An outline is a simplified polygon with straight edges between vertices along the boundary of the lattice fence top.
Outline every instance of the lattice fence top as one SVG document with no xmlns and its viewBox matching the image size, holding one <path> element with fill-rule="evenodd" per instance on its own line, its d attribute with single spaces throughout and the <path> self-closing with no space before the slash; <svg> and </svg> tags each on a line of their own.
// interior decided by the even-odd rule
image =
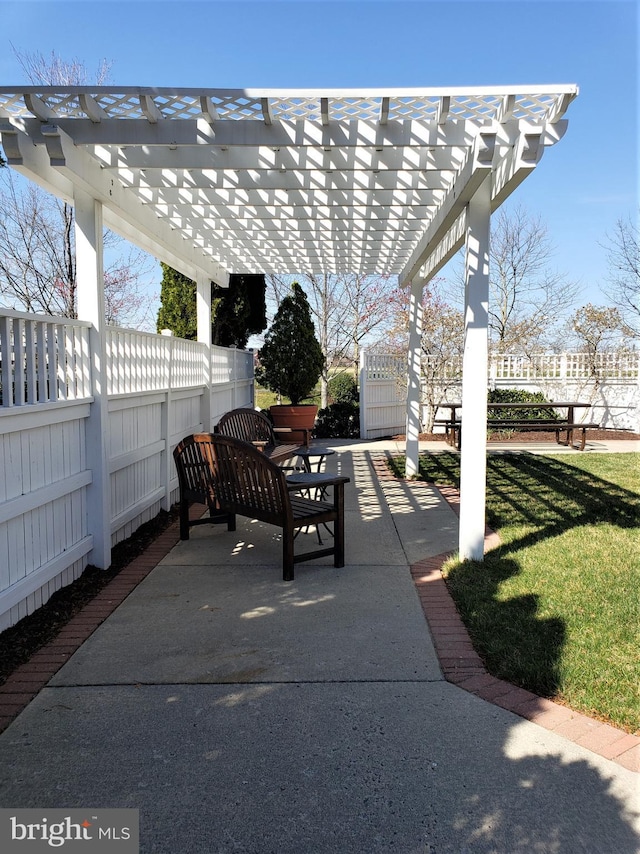
<svg viewBox="0 0 640 854">
<path fill-rule="evenodd" d="M 107 225 L 191 277 L 203 275 L 224 284 L 230 272 L 397 274 L 403 282 L 413 278 L 430 279 L 459 247 L 464 235 L 466 203 L 481 180 L 491 177 L 492 209 L 497 208 L 539 162 L 545 147 L 555 144 L 565 132 L 564 114 L 578 90 L 572 85 L 526 87 L 386 90 L 203 90 L 133 87 L 0 87 L 0 131 L 7 161 L 59 195 L 72 200 L 78 187 L 103 203 Z"/>
</svg>

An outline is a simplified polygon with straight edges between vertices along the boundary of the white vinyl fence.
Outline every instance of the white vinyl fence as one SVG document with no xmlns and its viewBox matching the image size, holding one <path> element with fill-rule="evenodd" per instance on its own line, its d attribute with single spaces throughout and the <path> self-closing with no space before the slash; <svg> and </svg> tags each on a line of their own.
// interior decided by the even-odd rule
<svg viewBox="0 0 640 854">
<path fill-rule="evenodd" d="M 87 438 L 87 423 L 95 400 L 92 390 L 91 328 L 86 322 L 0 310 L 0 631 L 10 626 L 46 602 L 53 592 L 78 578 L 90 561 L 96 522 L 88 511 L 87 491 L 97 478 L 100 455 Z M 186 434 L 211 429 L 225 411 L 238 406 L 254 406 L 253 353 L 205 345 L 172 337 L 113 328 L 107 329 L 107 474 L 110 491 L 111 546 L 131 535 L 140 525 L 177 500 L 178 485 L 171 451 Z"/>
<path fill-rule="evenodd" d="M 582 420 L 600 423 L 602 427 L 640 432 L 640 389 L 639 352 L 600 354 L 594 359 L 583 353 L 545 354 L 531 356 L 493 355 L 490 361 L 488 383 L 489 388 L 516 388 L 543 392 L 549 400 L 580 400 L 591 404 L 591 408 L 583 410 Z M 373 354 L 362 351 L 360 367 L 360 399 L 361 437 L 369 439 L 404 433 L 406 414 L 407 358 L 395 355 Z M 461 366 L 449 363 L 437 371 L 435 400 L 456 402 L 461 394 Z M 427 423 L 428 415 L 425 409 L 422 422 Z"/>
</svg>

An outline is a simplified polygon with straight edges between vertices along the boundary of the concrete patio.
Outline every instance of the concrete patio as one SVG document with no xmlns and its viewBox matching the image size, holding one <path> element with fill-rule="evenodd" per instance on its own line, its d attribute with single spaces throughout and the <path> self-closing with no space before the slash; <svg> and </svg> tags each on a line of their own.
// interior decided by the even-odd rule
<svg viewBox="0 0 640 854">
<path fill-rule="evenodd" d="M 328 459 L 329 468 L 352 478 L 346 489 L 346 567 L 334 569 L 330 557 L 298 565 L 294 583 L 281 581 L 279 531 L 242 518 L 234 534 L 222 526 L 193 528 L 190 541 L 178 543 L 82 645 L 0 737 L 0 807 L 126 807 L 139 809 L 142 852 L 274 852 L 401 852 L 407 854 L 454 852 L 636 854 L 639 849 L 639 775 L 569 739 L 445 681 L 409 566 L 457 547 L 457 516 L 435 488 L 378 479 L 371 463 L 398 447 L 394 442 L 332 444 L 338 453 Z"/>
</svg>

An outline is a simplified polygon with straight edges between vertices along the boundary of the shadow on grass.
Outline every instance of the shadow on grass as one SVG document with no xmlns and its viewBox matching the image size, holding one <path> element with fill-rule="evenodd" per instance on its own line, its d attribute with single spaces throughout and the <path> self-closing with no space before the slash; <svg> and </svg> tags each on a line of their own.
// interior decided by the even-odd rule
<svg viewBox="0 0 640 854">
<path fill-rule="evenodd" d="M 539 596 L 532 594 L 518 596 L 505 600 L 499 600 L 499 589 L 503 583 L 520 572 L 519 563 L 511 558 L 493 555 L 483 562 L 466 561 L 455 566 L 446 577 L 447 584 L 476 649 L 493 675 L 546 697 L 555 697 L 560 686 L 560 662 L 566 635 L 564 621 L 559 618 L 540 618 L 539 613 Z"/>
<path fill-rule="evenodd" d="M 496 550 L 488 553 L 483 562 L 466 561 L 451 568 L 447 575 L 447 583 L 475 646 L 491 673 L 547 697 L 556 696 L 560 687 L 560 663 L 568 629 L 560 617 L 541 617 L 538 596 L 533 593 L 513 596 L 507 599 L 501 593 L 504 583 L 522 572 L 518 556 L 521 551 L 580 527 L 607 524 L 623 529 L 640 528 L 640 496 L 596 475 L 556 458 L 526 454 L 491 455 L 487 458 L 487 523 L 495 529 L 505 528 L 503 544 Z M 420 478 L 436 484 L 460 486 L 459 456 L 451 452 L 420 457 Z M 584 549 L 588 550 L 589 544 L 585 535 Z M 558 560 L 566 557 L 559 551 Z"/>
</svg>

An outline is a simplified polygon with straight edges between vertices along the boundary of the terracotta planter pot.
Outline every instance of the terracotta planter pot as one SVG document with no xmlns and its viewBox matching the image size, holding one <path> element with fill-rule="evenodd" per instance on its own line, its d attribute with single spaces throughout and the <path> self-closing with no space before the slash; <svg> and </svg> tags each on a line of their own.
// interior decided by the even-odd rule
<svg viewBox="0 0 640 854">
<path fill-rule="evenodd" d="M 271 405 L 270 412 L 277 434 L 278 428 L 293 432 L 287 437 L 287 441 L 296 442 L 300 444 L 309 444 L 311 432 L 314 426 L 318 409 L 317 405 Z"/>
</svg>

